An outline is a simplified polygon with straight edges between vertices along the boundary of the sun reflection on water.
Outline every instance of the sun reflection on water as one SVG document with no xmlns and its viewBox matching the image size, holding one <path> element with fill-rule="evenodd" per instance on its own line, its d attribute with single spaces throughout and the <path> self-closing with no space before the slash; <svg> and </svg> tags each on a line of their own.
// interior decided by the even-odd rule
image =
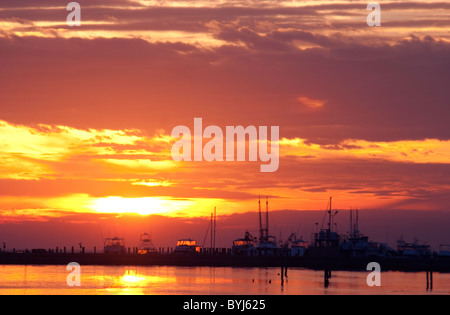
<svg viewBox="0 0 450 315">
<path fill-rule="evenodd" d="M 131 268 L 127 268 L 123 274 L 111 275 L 106 276 L 102 275 L 96 275 L 97 280 L 102 283 L 106 292 L 113 294 L 130 294 L 134 295 L 145 294 L 151 294 L 154 288 L 159 287 L 164 283 L 168 284 L 175 282 L 175 278 L 165 274 L 156 274 L 150 275 L 140 272 L 136 269 Z"/>
</svg>

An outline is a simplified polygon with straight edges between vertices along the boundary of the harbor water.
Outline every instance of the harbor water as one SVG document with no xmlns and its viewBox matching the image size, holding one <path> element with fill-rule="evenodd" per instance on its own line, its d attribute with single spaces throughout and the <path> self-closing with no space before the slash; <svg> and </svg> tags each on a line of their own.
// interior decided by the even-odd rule
<svg viewBox="0 0 450 315">
<path fill-rule="evenodd" d="M 0 295 L 7 295 L 119 295 L 128 294 L 137 295 L 141 294 L 158 295 L 341 295 L 389 295 L 450 294 L 450 273 L 433 273 L 433 287 L 427 289 L 426 272 L 381 272 L 381 287 L 368 287 L 367 282 L 368 272 L 333 271 L 328 287 L 324 287 L 324 272 L 320 271 L 296 268 L 290 268 L 286 277 L 281 281 L 280 268 L 243 268 L 221 267 L 127 266 L 81 266 L 80 275 L 80 286 L 69 287 L 67 280 L 70 273 L 65 266 L 45 265 L 41 266 L 33 265 L 1 265 L 0 270 Z"/>
</svg>

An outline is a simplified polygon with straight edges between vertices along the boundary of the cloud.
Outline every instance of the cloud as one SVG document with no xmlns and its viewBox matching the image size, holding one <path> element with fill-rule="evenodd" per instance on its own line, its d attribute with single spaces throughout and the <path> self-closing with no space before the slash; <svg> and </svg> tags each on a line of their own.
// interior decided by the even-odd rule
<svg viewBox="0 0 450 315">
<path fill-rule="evenodd" d="M 411 33 L 417 32 L 421 36 L 428 34 L 441 38 L 447 38 L 448 30 L 445 20 L 450 9 L 448 4 L 439 1 L 426 3 L 408 2 L 383 4 L 383 31 L 374 34 L 373 29 L 366 25 L 365 18 L 368 13 L 365 2 L 345 1 L 337 4 L 330 1 L 308 2 L 274 1 L 231 1 L 218 3 L 214 1 L 125 1 L 106 1 L 100 0 L 82 4 L 83 20 L 81 29 L 68 27 L 65 22 L 67 12 L 64 5 L 55 6 L 53 2 L 44 2 L 38 9 L 31 1 L 9 2 L 3 3 L 3 9 L 0 13 L 2 29 L 6 36 L 31 36 L 75 38 L 142 38 L 150 42 L 179 41 L 209 48 L 213 45 L 226 45 L 231 43 L 214 40 L 206 27 L 213 22 L 225 24 L 238 22 L 239 28 L 261 29 L 260 25 L 272 25 L 271 31 L 276 29 L 295 30 L 301 32 L 306 30 L 323 36 L 342 35 L 348 38 L 360 38 L 372 43 L 375 39 L 385 43 L 400 40 Z"/>
<path fill-rule="evenodd" d="M 67 14 L 63 4 L 55 6 L 54 1 L 43 1 L 37 9 L 34 2 L 5 0 L 0 11 L 0 105 L 1 109 L 0 138 L 0 190 L 4 217 L 51 217 L 52 213 L 60 219 L 76 211 L 76 196 L 88 202 L 118 197 L 122 206 L 160 199 L 176 205 L 180 200 L 192 201 L 194 214 L 207 215 L 216 202 L 228 212 L 243 212 L 253 207 L 258 194 L 269 195 L 286 209 L 320 209 L 331 193 L 347 207 L 360 203 L 369 208 L 396 208 L 444 209 L 449 202 L 444 197 L 449 188 L 448 149 L 450 137 L 448 95 L 450 43 L 447 20 L 449 4 L 434 1 L 426 3 L 404 2 L 383 4 L 383 27 L 374 29 L 365 25 L 366 3 L 351 1 L 337 2 L 327 1 L 302 2 L 278 1 L 195 1 L 183 2 L 92 1 L 82 5 L 84 25 L 79 30 L 64 25 Z M 258 165 L 248 163 L 174 163 L 170 156 L 170 130 L 177 125 L 191 126 L 194 117 L 202 117 L 207 125 L 280 126 L 282 150 L 279 171 L 270 176 L 259 174 Z M 183 208 L 182 215 L 190 212 Z"/>
<path fill-rule="evenodd" d="M 326 101 L 316 99 L 312 99 L 305 96 L 299 96 L 298 99 L 300 103 L 310 108 L 320 108 L 325 105 Z"/>
<path fill-rule="evenodd" d="M 29 38 L 4 41 L 2 88 L 4 118 L 10 121 L 52 123 L 57 119 L 59 123 L 86 128 L 92 127 L 111 128 L 136 127 L 140 129 L 161 129 L 171 125 L 185 124 L 191 120 L 193 115 L 210 116 L 215 124 L 227 124 L 234 119 L 235 113 L 245 113 L 238 119 L 246 124 L 278 124 L 290 132 L 284 136 L 319 140 L 329 137 L 353 138 L 355 134 L 368 140 L 390 140 L 410 138 L 448 138 L 448 129 L 444 118 L 447 110 L 445 80 L 448 75 L 445 65 L 448 59 L 449 44 L 430 38 L 412 37 L 393 46 L 388 45 L 371 47 L 343 42 L 340 46 L 335 42 L 329 47 L 310 49 L 303 51 L 295 50 L 284 42 L 277 51 L 272 39 L 263 45 L 264 38 L 254 32 L 257 45 L 271 47 L 270 51 L 260 50 L 249 52 L 246 48 L 231 47 L 205 52 L 188 45 L 163 44 L 153 45 L 140 40 L 99 39 L 91 41 Z M 307 95 L 313 99 L 327 99 L 327 110 L 319 114 L 302 112 L 298 107 L 297 95 Z M 28 94 L 19 93 L 21 86 L 12 84 L 19 77 Z M 29 49 L 40 42 L 45 44 L 31 56 Z M 32 110 L 36 107 L 40 108 L 39 114 Z M 340 132 L 328 132 L 338 127 Z M 11 68 L 12 63 L 21 66 Z"/>
<path fill-rule="evenodd" d="M 280 142 L 284 156 L 297 156 L 301 157 L 306 156 L 313 156 L 318 159 L 325 158 L 331 158 L 329 159 L 339 158 L 343 159 L 347 158 L 351 159 L 355 158 L 364 159 L 378 159 L 390 161 L 412 163 L 435 163 L 450 164 L 450 141 L 441 141 L 434 139 L 411 141 L 372 142 L 361 140 L 354 140 L 348 139 L 336 145 L 330 145 L 308 144 L 302 139 L 282 139 Z"/>
</svg>

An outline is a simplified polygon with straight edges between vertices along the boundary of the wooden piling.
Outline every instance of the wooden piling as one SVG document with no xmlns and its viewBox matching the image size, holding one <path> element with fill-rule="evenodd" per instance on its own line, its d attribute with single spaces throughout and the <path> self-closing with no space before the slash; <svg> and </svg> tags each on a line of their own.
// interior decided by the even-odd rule
<svg viewBox="0 0 450 315">
<path fill-rule="evenodd" d="M 327 269 L 325 269 L 324 272 L 324 286 L 326 289 L 329 285 L 329 280 L 331 273 L 331 271 Z"/>
<path fill-rule="evenodd" d="M 434 271 L 430 270 L 430 291 L 434 290 L 433 289 L 433 272 Z"/>
</svg>

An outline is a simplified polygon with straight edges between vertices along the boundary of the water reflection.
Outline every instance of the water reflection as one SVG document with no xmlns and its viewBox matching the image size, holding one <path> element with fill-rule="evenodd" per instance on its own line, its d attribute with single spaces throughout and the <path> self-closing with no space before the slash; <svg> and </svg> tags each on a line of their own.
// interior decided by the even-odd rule
<svg viewBox="0 0 450 315">
<path fill-rule="evenodd" d="M 133 285 L 137 283 L 137 284 L 144 285 L 148 281 L 147 278 L 147 277 L 140 275 L 137 273 L 137 270 L 132 271 L 128 270 L 126 274 L 121 277 L 121 284 L 122 282 L 126 285 L 133 284 Z"/>
<path fill-rule="evenodd" d="M 164 287 L 166 285 L 170 285 L 176 282 L 176 277 L 169 274 L 162 273 L 161 270 L 144 268 L 141 270 L 137 268 L 122 268 L 122 273 L 117 272 L 119 267 L 112 267 L 108 268 L 105 268 L 101 274 L 96 274 L 88 280 L 101 285 L 106 290 L 105 294 L 131 294 L 135 295 L 144 294 L 158 294 L 158 288 Z"/>
<path fill-rule="evenodd" d="M 0 266 L 0 294 L 98 294 L 105 295 L 128 294 L 137 295 L 141 294 L 168 295 L 243 295 L 263 295 L 278 294 L 293 295 L 322 294 L 450 294 L 450 274 L 435 273 L 433 290 L 426 291 L 426 273 L 382 272 L 382 287 L 368 287 L 366 283 L 367 272 L 356 272 L 334 271 L 328 288 L 323 287 L 323 271 L 317 271 L 293 268 L 289 269 L 289 282 L 285 276 L 283 285 L 280 268 L 232 268 L 156 266 L 152 267 L 96 266 L 82 266 L 81 273 L 81 287 L 68 287 L 66 282 L 67 274 L 65 266 Z"/>
</svg>

